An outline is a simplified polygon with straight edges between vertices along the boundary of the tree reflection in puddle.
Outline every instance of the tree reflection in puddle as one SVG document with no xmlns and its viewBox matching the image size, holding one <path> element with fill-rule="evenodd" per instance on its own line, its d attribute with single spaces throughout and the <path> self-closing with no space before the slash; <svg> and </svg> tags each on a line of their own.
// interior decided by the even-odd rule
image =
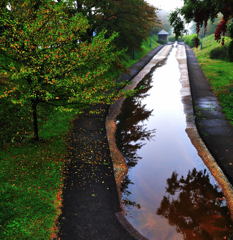
<svg viewBox="0 0 233 240">
<path fill-rule="evenodd" d="M 117 145 L 120 150 L 124 156 L 126 160 L 128 167 L 130 168 L 135 166 L 141 158 L 136 152 L 143 147 L 145 140 L 150 140 L 155 134 L 155 130 L 148 130 L 146 126 L 147 125 L 142 122 L 149 118 L 153 110 L 147 110 L 145 105 L 142 104 L 141 100 L 148 96 L 147 92 L 151 89 L 151 74 L 148 74 L 138 86 L 137 88 L 138 90 L 137 95 L 126 99 L 122 107 L 122 110 L 117 119 L 117 126 L 116 139 Z M 123 201 L 125 205 L 130 205 L 135 207 L 140 208 L 140 204 L 133 201 L 129 200 L 130 191 L 128 191 L 128 185 L 133 184 L 131 180 L 126 176 L 122 185 L 122 192 L 124 193 L 122 201 Z"/>
<path fill-rule="evenodd" d="M 176 226 L 176 231 L 184 235 L 183 236 L 185 240 L 214 240 L 218 240 L 222 239 L 233 240 L 233 224 L 231 220 L 229 211 L 226 205 L 225 199 L 222 193 L 217 186 L 212 184 L 206 170 L 198 171 L 195 168 L 188 173 L 186 177 L 179 177 L 177 173 L 173 171 L 171 178 L 167 179 L 166 195 L 164 196 L 160 206 L 157 211 L 157 214 L 163 216 L 168 220 L 170 225 Z"/>
</svg>

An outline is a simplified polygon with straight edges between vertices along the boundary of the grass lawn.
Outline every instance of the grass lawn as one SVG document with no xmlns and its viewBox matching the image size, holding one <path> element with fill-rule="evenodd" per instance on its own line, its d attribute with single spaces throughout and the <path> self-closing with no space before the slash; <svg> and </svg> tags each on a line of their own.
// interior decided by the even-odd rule
<svg viewBox="0 0 233 240">
<path fill-rule="evenodd" d="M 60 214 L 59 209 L 61 202 L 60 195 L 63 179 L 63 170 L 66 153 L 66 143 L 65 139 L 70 127 L 70 121 L 75 117 L 74 113 L 53 111 L 49 114 L 50 110 L 46 110 L 47 120 L 40 123 L 40 137 L 44 140 L 38 143 L 29 142 L 29 139 L 19 143 L 15 141 L 6 145 L 0 152 L 0 200 L 0 240 L 48 240 L 55 231 L 54 225 L 55 221 Z M 159 45 L 156 41 L 156 37 L 152 37 L 151 40 L 143 41 L 142 50 L 137 52 L 135 58 L 126 57 L 123 64 L 128 67 L 136 62 L 153 48 Z M 11 114 L 11 107 L 7 111 L 1 110 L 2 115 L 8 113 L 7 122 L 12 123 L 7 126 L 14 127 L 19 121 L 21 124 L 30 124 L 21 118 L 13 118 Z M 3 106 L 7 108 L 7 103 Z M 14 134 L 22 134 L 18 132 Z M 0 137 L 4 138 L 4 134 Z"/>
<path fill-rule="evenodd" d="M 223 60 L 211 59 L 209 57 L 209 52 L 213 49 L 217 47 L 222 46 L 214 40 L 214 36 L 210 35 L 202 40 L 202 45 L 203 45 L 202 49 L 196 49 L 195 52 L 202 69 L 204 71 L 205 75 L 208 79 L 212 89 L 216 96 L 217 96 L 225 114 L 228 120 L 233 124 L 233 62 L 228 62 Z M 229 43 L 229 38 L 226 39 L 226 44 Z"/>
<path fill-rule="evenodd" d="M 65 135 L 69 129 L 70 121 L 74 115 L 70 113 L 66 114 L 59 112 L 54 112 L 47 122 L 41 130 L 40 134 L 44 141 L 39 143 L 35 143 L 29 142 L 7 147 L 7 149 L 0 151 L 0 180 L 1 184 L 0 189 L 0 239 L 5 240 L 27 240 L 44 240 L 50 238 L 55 220 L 59 213 L 58 207 L 60 203 L 58 194 L 62 184 L 62 171 L 64 163 L 64 159 L 66 150 L 65 143 Z"/>
</svg>

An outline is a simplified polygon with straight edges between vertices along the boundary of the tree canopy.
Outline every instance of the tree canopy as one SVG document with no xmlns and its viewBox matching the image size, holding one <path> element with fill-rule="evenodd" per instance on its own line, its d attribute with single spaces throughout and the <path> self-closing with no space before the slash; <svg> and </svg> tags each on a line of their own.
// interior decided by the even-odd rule
<svg viewBox="0 0 233 240">
<path fill-rule="evenodd" d="M 36 139 L 38 139 L 37 113 L 37 105 L 42 102 L 50 104 L 59 107 L 63 110 L 69 110 L 75 104 L 75 108 L 79 109 L 91 104 L 108 102 L 114 96 L 115 86 L 115 82 L 111 76 L 111 70 L 116 63 L 120 52 L 115 50 L 112 45 L 115 35 L 106 38 L 106 32 L 102 31 L 90 41 L 83 41 L 83 36 L 88 30 L 90 26 L 87 20 L 81 13 L 70 15 L 68 10 L 72 8 L 71 2 L 55 2 L 50 0 L 46 0 L 38 2 L 28 0 L 26 1 L 7 1 L 7 6 L 1 8 L 0 21 L 1 28 L 0 43 L 0 54 L 9 59 L 10 64 L 1 61 L 0 72 L 7 77 L 8 81 L 0 91 L 0 98 L 10 98 L 13 103 L 31 107 L 34 123 L 34 134 Z"/>
<path fill-rule="evenodd" d="M 156 14 L 156 8 L 150 5 L 144 0 L 103 0 L 99 1 L 93 0 L 70 0 L 73 4 L 72 14 L 81 13 L 87 17 L 89 24 L 88 33 L 85 37 L 90 39 L 97 33 L 105 29 L 111 34 L 115 32 L 119 32 L 119 37 L 115 41 L 118 47 L 130 49 L 135 48 L 139 48 L 141 44 L 142 40 L 146 39 L 150 33 L 153 28 L 159 21 Z"/>
<path fill-rule="evenodd" d="M 182 8 L 178 9 L 171 14 L 174 15 L 175 13 L 178 19 L 181 15 L 189 24 L 193 20 L 196 24 L 196 30 L 198 34 L 200 30 L 201 25 L 202 26 L 206 27 L 208 22 L 208 20 L 210 20 L 215 21 L 213 20 L 219 16 L 217 15 L 221 13 L 223 17 L 216 28 L 215 33 L 215 39 L 219 41 L 220 40 L 222 40 L 223 45 L 224 43 L 224 37 L 227 30 L 227 24 L 233 17 L 233 0 L 220 0 L 222 1 L 216 0 L 184 0 L 184 4 Z M 175 21 L 171 21 L 172 26 L 175 28 L 177 27 L 177 23 Z"/>
</svg>

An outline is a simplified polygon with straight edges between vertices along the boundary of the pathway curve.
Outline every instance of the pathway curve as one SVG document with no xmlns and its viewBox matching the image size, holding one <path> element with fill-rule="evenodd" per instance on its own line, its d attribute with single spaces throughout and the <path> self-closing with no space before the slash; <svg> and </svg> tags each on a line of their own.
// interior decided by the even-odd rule
<svg viewBox="0 0 233 240">
<path fill-rule="evenodd" d="M 63 194 L 63 201 L 62 214 L 59 220 L 59 231 L 58 238 L 62 240 L 132 240 L 134 239 L 124 228 L 117 219 L 115 213 L 120 211 L 120 207 L 113 170 L 112 161 L 109 150 L 105 127 L 105 120 L 107 112 L 107 107 L 100 107 L 101 114 L 95 115 L 83 115 L 74 121 L 72 130 L 69 137 L 69 156 L 65 176 Z M 159 47 L 151 52 L 135 65 L 129 69 L 129 73 L 123 75 L 121 80 L 129 80 L 139 72 L 162 47 Z"/>
</svg>

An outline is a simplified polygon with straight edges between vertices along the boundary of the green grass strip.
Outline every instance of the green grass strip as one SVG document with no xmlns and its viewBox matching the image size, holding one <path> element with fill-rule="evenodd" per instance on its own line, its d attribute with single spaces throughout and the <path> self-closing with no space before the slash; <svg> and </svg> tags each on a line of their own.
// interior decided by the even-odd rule
<svg viewBox="0 0 233 240">
<path fill-rule="evenodd" d="M 222 46 L 214 40 L 214 36 L 210 35 L 202 40 L 203 47 L 201 50 L 196 48 L 195 52 L 202 69 L 205 75 L 209 81 L 211 87 L 214 93 L 218 98 L 227 119 L 233 124 L 233 62 L 229 62 L 222 60 L 210 59 L 209 54 L 211 50 L 217 47 Z M 226 38 L 226 44 L 231 40 L 228 38 Z"/>
<path fill-rule="evenodd" d="M 57 209 L 57 195 L 62 183 L 62 171 L 64 163 L 64 159 L 66 152 L 65 139 L 64 137 L 69 128 L 69 120 L 73 118 L 73 113 L 68 113 L 54 112 L 44 127 L 42 128 L 41 135 L 44 141 L 37 143 L 26 143 L 16 146 L 12 146 L 0 152 L 0 180 L 1 184 L 0 189 L 0 239 L 5 240 L 30 240 L 45 240 L 50 238 L 55 219 L 59 213 Z"/>
</svg>

